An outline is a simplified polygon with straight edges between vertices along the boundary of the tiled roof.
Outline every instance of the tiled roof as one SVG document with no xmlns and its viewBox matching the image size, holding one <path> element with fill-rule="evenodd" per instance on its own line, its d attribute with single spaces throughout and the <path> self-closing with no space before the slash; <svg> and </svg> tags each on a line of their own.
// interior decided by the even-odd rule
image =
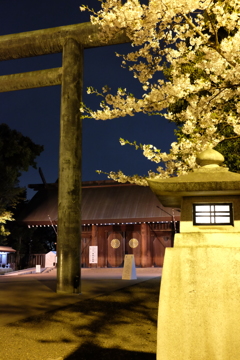
<svg viewBox="0 0 240 360">
<path fill-rule="evenodd" d="M 82 224 L 116 223 L 147 222 L 160 221 L 173 221 L 173 213 L 171 208 L 164 208 L 152 192 L 149 187 L 143 187 L 127 184 L 117 184 L 108 181 L 101 185 L 90 183 L 83 183 L 82 192 Z M 50 225 L 52 221 L 55 225 L 58 219 L 57 206 L 57 186 L 46 187 L 39 190 L 30 202 L 26 213 L 19 220 L 29 225 Z M 179 213 L 175 213 L 175 220 L 179 220 Z"/>
</svg>

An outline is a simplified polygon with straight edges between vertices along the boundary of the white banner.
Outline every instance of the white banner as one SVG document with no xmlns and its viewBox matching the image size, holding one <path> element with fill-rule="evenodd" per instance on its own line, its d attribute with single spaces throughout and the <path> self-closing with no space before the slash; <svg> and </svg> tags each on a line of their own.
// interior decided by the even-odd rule
<svg viewBox="0 0 240 360">
<path fill-rule="evenodd" d="M 98 262 L 98 246 L 89 246 L 89 263 L 92 264 L 97 264 Z"/>
</svg>

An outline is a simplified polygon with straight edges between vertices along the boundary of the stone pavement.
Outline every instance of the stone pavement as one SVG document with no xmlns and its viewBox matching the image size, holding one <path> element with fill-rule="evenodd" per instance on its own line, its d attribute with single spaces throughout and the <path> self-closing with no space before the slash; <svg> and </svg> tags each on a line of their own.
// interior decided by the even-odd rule
<svg viewBox="0 0 240 360">
<path fill-rule="evenodd" d="M 82 284 L 81 289 L 81 294 L 65 295 L 56 294 L 56 269 L 48 273 L 21 275 L 13 275 L 9 276 L 3 275 L 0 276 L 0 326 L 11 324 L 23 319 L 41 314 L 45 312 L 63 307 L 67 305 L 74 304 L 82 300 L 90 299 L 102 295 L 137 284 L 150 279 L 161 276 L 161 268 L 136 268 L 137 280 L 122 280 L 122 268 L 90 268 L 81 270 Z"/>
</svg>

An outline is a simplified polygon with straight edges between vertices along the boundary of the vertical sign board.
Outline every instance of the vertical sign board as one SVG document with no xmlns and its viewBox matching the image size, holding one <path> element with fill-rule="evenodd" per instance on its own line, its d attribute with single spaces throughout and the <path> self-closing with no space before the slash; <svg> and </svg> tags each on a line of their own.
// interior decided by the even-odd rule
<svg viewBox="0 0 240 360">
<path fill-rule="evenodd" d="M 89 263 L 92 264 L 97 264 L 98 262 L 98 246 L 89 246 Z"/>
<path fill-rule="evenodd" d="M 136 272 L 135 262 L 134 255 L 125 255 L 124 262 L 124 266 L 122 276 L 122 280 L 128 280 L 137 279 Z"/>
<path fill-rule="evenodd" d="M 41 273 L 41 265 L 36 265 L 36 273 Z"/>
</svg>

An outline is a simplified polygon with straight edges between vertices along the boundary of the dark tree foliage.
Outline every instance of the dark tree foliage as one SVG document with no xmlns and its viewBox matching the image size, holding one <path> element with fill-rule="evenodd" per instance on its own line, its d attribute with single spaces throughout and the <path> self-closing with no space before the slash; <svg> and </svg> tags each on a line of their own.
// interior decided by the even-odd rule
<svg viewBox="0 0 240 360">
<path fill-rule="evenodd" d="M 10 129 L 7 124 L 0 124 L 0 245 L 8 245 L 9 242 L 6 236 L 9 234 L 8 229 L 13 221 L 9 221 L 5 226 L 5 220 L 14 219 L 16 208 L 19 203 L 23 204 L 26 197 L 26 193 L 25 189 L 19 186 L 19 178 L 22 172 L 28 170 L 30 166 L 36 168 L 37 166 L 35 158 L 40 155 L 43 150 L 43 146 L 37 145 L 28 137 L 15 130 Z"/>
<path fill-rule="evenodd" d="M 35 158 L 40 155 L 43 150 L 43 146 L 37 145 L 28 137 L 15 130 L 11 130 L 7 124 L 0 124 L 0 215 L 11 207 L 14 207 L 21 199 L 22 190 L 19 186 L 19 179 L 21 172 L 26 171 L 32 166 L 32 167 L 36 168 L 37 164 L 36 163 Z"/>
<path fill-rule="evenodd" d="M 56 250 L 56 244 L 57 240 L 56 235 L 52 227 L 47 227 L 29 228 L 23 225 L 19 225 L 16 221 L 9 223 L 9 227 L 10 233 L 7 240 L 7 244 L 12 247 L 16 250 L 16 269 L 21 269 L 29 267 L 29 261 L 30 255 L 35 254 L 45 254 L 52 250 Z"/>
<path fill-rule="evenodd" d="M 240 137 L 236 136 L 237 135 L 233 132 L 232 127 L 231 128 L 230 126 L 223 129 L 220 129 L 221 134 L 225 135 L 227 139 L 219 143 L 215 148 L 215 150 L 219 151 L 224 157 L 225 159 L 224 164 L 228 167 L 230 171 L 236 172 L 240 172 Z"/>
<path fill-rule="evenodd" d="M 16 250 L 16 254 L 15 263 L 16 269 L 21 269 L 29 267 L 29 263 L 30 255 L 35 254 L 44 254 L 56 249 L 57 235 L 52 227 L 37 227 L 29 228 L 25 225 L 18 221 L 21 218 L 21 214 L 25 212 L 25 210 L 28 206 L 28 200 L 21 200 L 16 206 L 13 210 L 13 216 L 17 221 L 12 221 L 8 222 L 7 227 L 10 233 L 10 235 L 5 239 L 5 243 L 0 236 L 0 244 L 5 245 L 11 246 Z M 22 194 L 22 198 L 25 198 L 25 194 Z"/>
</svg>

